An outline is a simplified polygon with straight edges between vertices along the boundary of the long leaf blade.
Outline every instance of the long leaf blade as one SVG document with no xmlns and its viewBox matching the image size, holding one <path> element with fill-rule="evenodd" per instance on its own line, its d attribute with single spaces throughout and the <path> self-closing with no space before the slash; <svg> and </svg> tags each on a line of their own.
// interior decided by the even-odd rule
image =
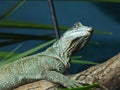
<svg viewBox="0 0 120 90">
<path fill-rule="evenodd" d="M 7 55 L 11 52 L 2 52 L 1 50 L 0 55 L 0 59 L 4 59 L 3 58 L 7 56 L 5 55 Z M 11 54 L 8 58 L 14 57 L 15 56 L 19 54 L 15 52 Z"/>
<path fill-rule="evenodd" d="M 23 40 L 17 39 L 18 40 L 11 39 L 13 40 L 9 40 L 0 42 L 0 47 L 4 47 L 10 45 L 23 42 L 27 40 Z"/>
<path fill-rule="evenodd" d="M 3 20 L 1 21 L 0 22 L 0 27 L 11 28 L 23 28 L 36 29 L 40 29 L 44 30 L 42 29 L 47 30 L 54 30 L 54 29 L 53 25 L 43 24 L 37 24 L 28 22 L 24 22 L 12 21 L 7 21 Z M 111 33 L 112 32 L 108 32 L 99 30 L 95 30 L 95 33 L 100 34 L 106 34 L 110 35 Z M 66 30 L 69 28 L 65 26 L 60 26 L 59 29 L 62 30 Z"/>
<path fill-rule="evenodd" d="M 37 35 L 32 35 L 24 34 L 20 34 L 6 33 L 0 33 L 0 39 L 12 39 L 16 40 L 14 39 L 27 40 L 50 40 L 54 38 L 50 36 L 53 34 L 40 35 L 39 36 Z"/>
<path fill-rule="evenodd" d="M 0 16 L 0 19 L 4 19 L 8 17 L 9 16 L 22 5 L 24 5 L 22 4 L 26 1 L 25 0 L 21 0 L 12 7 L 3 14 Z"/>
<path fill-rule="evenodd" d="M 91 85 L 82 86 L 78 88 L 68 89 L 60 89 L 63 90 L 90 90 L 90 89 L 98 87 L 99 85 L 100 84 L 96 83 Z"/>
<path fill-rule="evenodd" d="M 84 60 L 73 60 L 72 58 L 71 62 L 73 63 L 80 64 L 87 64 L 94 65 L 99 64 L 97 62 L 93 62 Z"/>
</svg>

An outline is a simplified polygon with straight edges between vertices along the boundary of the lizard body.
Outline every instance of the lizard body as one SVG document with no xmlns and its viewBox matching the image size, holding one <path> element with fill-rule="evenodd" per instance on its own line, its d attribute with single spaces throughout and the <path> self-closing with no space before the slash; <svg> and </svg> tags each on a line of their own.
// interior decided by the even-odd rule
<svg viewBox="0 0 120 90">
<path fill-rule="evenodd" d="M 83 45 L 87 42 L 91 35 L 92 29 L 91 27 L 84 26 L 80 23 L 78 22 L 65 33 L 64 34 L 60 39 L 53 44 L 53 45 L 43 52 L 33 55 L 22 58 L 11 63 L 5 65 L 0 68 L 0 90 L 11 90 L 21 85 L 32 82 L 37 81 L 42 79 L 46 79 L 56 83 L 58 83 L 64 86 L 64 87 L 71 88 L 77 87 L 81 85 L 80 82 L 70 79 L 66 76 L 65 77 L 64 73 L 70 66 L 70 57 L 73 53 L 75 51 L 79 48 L 80 49 L 85 46 Z"/>
</svg>

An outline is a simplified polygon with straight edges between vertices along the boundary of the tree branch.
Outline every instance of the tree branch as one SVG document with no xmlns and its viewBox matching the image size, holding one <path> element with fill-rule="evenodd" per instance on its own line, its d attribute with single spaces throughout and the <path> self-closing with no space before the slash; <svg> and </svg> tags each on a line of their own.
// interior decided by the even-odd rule
<svg viewBox="0 0 120 90">
<path fill-rule="evenodd" d="M 100 87 L 99 87 L 93 90 L 120 90 L 120 52 L 119 54 L 110 59 L 103 63 L 95 66 L 93 66 L 84 71 L 77 74 L 71 75 L 68 77 L 76 79 L 80 81 L 82 81 L 86 83 L 91 84 L 96 83 L 96 82 L 100 84 Z M 40 81 L 28 84 L 18 87 L 20 88 L 13 89 L 16 90 L 48 90 L 50 88 L 53 90 L 55 90 L 55 87 L 57 90 L 59 85 L 53 83 L 46 80 L 40 80 Z"/>
</svg>

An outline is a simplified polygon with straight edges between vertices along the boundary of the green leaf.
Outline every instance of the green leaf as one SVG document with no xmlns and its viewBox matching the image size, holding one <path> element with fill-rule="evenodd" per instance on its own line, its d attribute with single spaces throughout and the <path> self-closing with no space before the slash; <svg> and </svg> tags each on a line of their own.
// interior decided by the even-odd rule
<svg viewBox="0 0 120 90">
<path fill-rule="evenodd" d="M 42 29 L 47 30 L 54 30 L 54 29 L 53 25 L 43 24 L 36 24 L 38 23 L 34 24 L 36 23 L 24 22 L 12 21 L 6 20 L 8 21 L 3 20 L 1 21 L 0 22 L 0 27 L 11 28 L 31 28 L 28 30 L 33 29 L 40 29 L 44 30 Z M 111 34 L 111 32 L 107 32 L 98 30 L 95 30 L 95 33 L 100 34 Z M 69 28 L 65 26 L 59 26 L 59 29 L 62 30 L 66 30 Z"/>
<path fill-rule="evenodd" d="M 79 88 L 67 89 L 60 89 L 63 90 L 89 90 L 93 88 L 95 88 L 99 86 L 99 84 L 95 83 L 97 84 L 88 85 L 79 87 Z"/>
<path fill-rule="evenodd" d="M 105 34 L 112 35 L 112 32 L 103 31 L 101 30 L 94 30 L 94 33 L 101 34 Z"/>
<path fill-rule="evenodd" d="M 13 40 L 9 40 L 0 42 L 0 47 L 2 47 L 14 44 L 19 43 L 26 41 L 27 40 L 23 40 L 17 39 L 16 40 L 12 39 Z"/>
<path fill-rule="evenodd" d="M 14 57 L 9 59 L 4 62 L 0 63 L 0 67 L 1 66 L 14 61 L 19 59 L 20 58 L 24 57 L 33 53 L 51 44 L 56 41 L 54 40 L 52 40 L 48 42 L 38 46 L 32 49 L 25 52 Z"/>
<path fill-rule="evenodd" d="M 6 55 L 10 54 L 10 52 L 0 52 L 0 59 L 2 59 L 6 57 Z M 8 58 L 14 57 L 15 56 L 19 54 L 15 52 L 11 54 Z"/>
<path fill-rule="evenodd" d="M 82 58 L 82 56 L 73 56 L 70 58 L 75 59 Z"/>
<path fill-rule="evenodd" d="M 12 7 L 3 14 L 0 16 L 0 19 L 4 19 L 8 17 L 10 15 L 22 5 L 23 5 L 23 3 L 27 0 L 19 0 L 19 2 L 17 3 Z"/>
<path fill-rule="evenodd" d="M 89 61 L 83 60 L 71 60 L 72 63 L 82 64 L 86 64 L 95 65 L 99 63 Z"/>
<path fill-rule="evenodd" d="M 1 42 L 0 43 L 0 47 L 6 46 L 9 45 L 18 43 L 28 40 L 46 40 L 44 41 L 48 40 L 47 41 L 54 39 L 53 38 L 51 35 L 53 34 L 41 35 L 42 36 L 34 35 L 22 34 L 18 34 L 6 33 L 0 33 L 0 39 L 12 39 L 10 40 L 5 41 Z"/>
<path fill-rule="evenodd" d="M 11 21 L 9 20 L 1 20 L 0 23 L 0 27 L 3 27 L 8 28 L 6 27 L 11 28 L 23 28 L 36 29 L 40 29 L 49 30 L 47 29 L 52 30 L 54 29 L 53 25 L 44 24 L 40 24 L 27 22 Z M 62 30 L 67 30 L 67 27 L 58 27 Z"/>
<path fill-rule="evenodd" d="M 19 34 L 5 33 L 0 33 L 0 39 L 14 39 L 27 40 L 50 40 L 54 38 L 50 36 L 54 34 L 41 35 L 37 36 L 39 35 L 33 35 L 23 34 Z"/>
</svg>

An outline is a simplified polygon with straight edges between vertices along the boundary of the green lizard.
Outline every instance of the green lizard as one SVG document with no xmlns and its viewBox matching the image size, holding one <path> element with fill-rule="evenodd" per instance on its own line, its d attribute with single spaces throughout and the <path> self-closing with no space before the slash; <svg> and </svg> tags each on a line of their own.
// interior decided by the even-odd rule
<svg viewBox="0 0 120 90">
<path fill-rule="evenodd" d="M 83 48 L 85 44 L 91 36 L 92 28 L 87 26 L 83 26 L 80 22 L 78 22 L 66 32 L 63 35 L 60 39 L 53 44 L 53 45 L 43 52 L 33 55 L 25 57 L 5 65 L 0 68 L 0 90 L 11 90 L 21 85 L 36 81 L 43 79 L 49 80 L 55 83 L 57 83 L 62 85 L 65 87 L 69 88 L 73 88 L 81 86 L 81 83 L 78 81 L 71 79 L 69 79 L 69 77 L 64 75 L 64 73 L 70 66 L 70 56 L 77 50 Z"/>
</svg>

